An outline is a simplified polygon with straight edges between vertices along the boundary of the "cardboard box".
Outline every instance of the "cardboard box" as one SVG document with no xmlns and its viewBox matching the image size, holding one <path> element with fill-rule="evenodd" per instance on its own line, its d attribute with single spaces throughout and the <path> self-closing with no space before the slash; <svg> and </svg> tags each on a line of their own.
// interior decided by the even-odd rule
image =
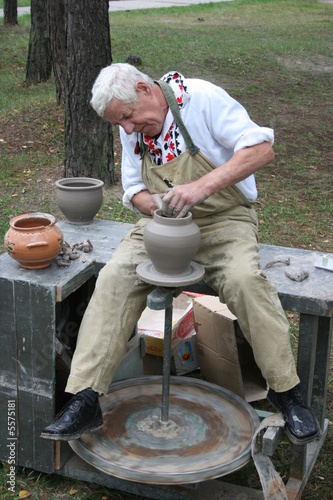
<svg viewBox="0 0 333 500">
<path fill-rule="evenodd" d="M 218 297 L 205 295 L 194 299 L 193 304 L 194 319 L 197 338 L 198 359 L 202 376 L 208 380 L 224 387 L 241 396 L 249 402 L 265 398 L 267 393 L 266 382 L 255 362 L 252 350 L 241 331 L 237 322 L 237 318 L 231 313 L 225 304 L 220 303 Z"/>
<path fill-rule="evenodd" d="M 173 300 L 173 316 L 172 329 L 171 352 L 171 374 L 183 375 L 199 368 L 198 361 L 196 338 L 196 334 L 194 326 L 192 298 L 183 293 Z M 144 359 L 144 373 L 147 375 L 154 375 L 162 374 L 163 361 L 165 310 L 152 310 L 147 307 L 144 311 L 137 326 L 139 336 L 144 336 L 146 347 L 146 355 Z M 150 359 L 153 357 L 160 360 Z"/>
<path fill-rule="evenodd" d="M 199 369 L 199 362 L 197 348 L 197 342 L 196 333 L 194 329 L 189 335 L 183 339 L 177 339 L 172 347 L 171 369 L 171 373 L 178 375 L 183 375 L 187 373 L 192 372 Z"/>
<path fill-rule="evenodd" d="M 165 310 L 152 310 L 147 307 L 142 314 L 137 324 L 138 333 L 145 336 L 146 344 L 146 350 L 147 354 L 163 357 L 164 332 L 165 316 Z M 185 338 L 191 334 L 195 333 L 193 315 L 193 311 L 192 298 L 183 293 L 173 300 L 173 311 L 172 334 L 172 339 L 171 344 L 172 348 L 177 340 Z"/>
<path fill-rule="evenodd" d="M 199 369 L 196 337 L 195 330 L 189 336 L 184 339 L 181 339 L 173 345 L 172 350 L 171 364 L 170 371 L 172 375 L 183 375 Z M 143 365 L 144 375 L 163 375 L 163 358 L 159 356 L 148 354 L 147 353 L 143 359 Z"/>
</svg>

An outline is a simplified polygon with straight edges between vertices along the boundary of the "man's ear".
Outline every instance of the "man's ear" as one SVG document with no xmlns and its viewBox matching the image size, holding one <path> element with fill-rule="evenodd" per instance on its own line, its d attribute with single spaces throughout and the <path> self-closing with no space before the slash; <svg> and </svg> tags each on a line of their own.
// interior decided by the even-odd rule
<svg viewBox="0 0 333 500">
<path fill-rule="evenodd" d="M 138 81 L 135 86 L 135 89 L 137 93 L 142 92 L 146 95 L 152 94 L 151 93 L 151 88 L 146 82 L 142 81 Z"/>
</svg>

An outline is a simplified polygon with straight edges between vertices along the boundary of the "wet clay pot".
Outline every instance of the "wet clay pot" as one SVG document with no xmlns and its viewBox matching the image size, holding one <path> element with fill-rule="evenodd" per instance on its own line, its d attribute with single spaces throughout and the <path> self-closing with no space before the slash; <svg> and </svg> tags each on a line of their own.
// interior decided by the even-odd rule
<svg viewBox="0 0 333 500">
<path fill-rule="evenodd" d="M 78 177 L 74 178 L 65 178 L 58 180 L 55 184 L 57 189 L 56 196 L 57 203 L 59 208 L 65 216 L 68 222 L 74 224 L 89 224 L 93 222 L 95 216 L 101 207 L 103 199 L 103 188 L 104 182 L 98 179 L 82 177 Z"/>
<path fill-rule="evenodd" d="M 194 223 L 190 212 L 183 218 L 172 218 L 164 217 L 160 209 L 155 211 L 153 218 L 146 226 L 144 232 L 144 241 L 145 247 L 154 267 L 157 272 L 170 275 L 176 275 L 186 272 L 187 268 L 194 257 L 199 247 L 201 238 L 199 227 Z"/>
<path fill-rule="evenodd" d="M 52 215 L 43 213 L 30 213 L 14 217 L 10 222 L 10 227 L 5 236 L 4 242 L 6 250 L 11 257 L 17 261 L 21 267 L 29 269 L 40 269 L 48 267 L 54 258 L 59 254 L 63 240 L 63 236 L 61 231 L 55 224 L 55 219 Z"/>
</svg>

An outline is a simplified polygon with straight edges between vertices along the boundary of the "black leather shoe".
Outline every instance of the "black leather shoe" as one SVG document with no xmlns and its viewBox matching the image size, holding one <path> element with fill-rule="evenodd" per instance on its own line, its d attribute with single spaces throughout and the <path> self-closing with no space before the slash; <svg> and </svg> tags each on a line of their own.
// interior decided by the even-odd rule
<svg viewBox="0 0 333 500">
<path fill-rule="evenodd" d="M 290 390 L 285 392 L 278 393 L 271 389 L 269 389 L 267 396 L 268 401 L 278 410 L 282 412 L 283 417 L 285 421 L 285 429 L 288 436 L 293 443 L 298 444 L 305 444 L 319 437 L 320 435 L 320 428 L 317 420 L 308 406 L 304 402 L 299 391 L 299 385 Z"/>
<path fill-rule="evenodd" d="M 57 416 L 55 422 L 43 429 L 40 437 L 45 439 L 65 441 L 78 439 L 85 430 L 93 431 L 102 427 L 103 423 L 102 414 L 98 400 L 98 395 L 90 388 L 82 391 L 73 396 L 69 402 L 65 405 Z"/>
</svg>

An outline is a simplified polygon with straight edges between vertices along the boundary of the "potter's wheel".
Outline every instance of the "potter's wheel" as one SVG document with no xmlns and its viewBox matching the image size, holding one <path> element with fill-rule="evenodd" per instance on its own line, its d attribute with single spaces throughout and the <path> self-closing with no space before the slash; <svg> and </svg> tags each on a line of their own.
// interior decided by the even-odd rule
<svg viewBox="0 0 333 500">
<path fill-rule="evenodd" d="M 100 399 L 104 422 L 103 428 L 93 433 L 85 432 L 79 440 L 71 441 L 70 445 L 79 456 L 101 471 L 126 480 L 154 484 L 171 484 L 194 483 L 228 474 L 241 467 L 251 458 L 251 441 L 259 422 L 257 414 L 248 403 L 233 393 L 219 386 L 196 379 L 184 377 L 171 377 L 169 403 L 169 420 L 161 423 L 161 377 L 154 376 L 121 381 L 112 385 L 110 393 Z"/>
<path fill-rule="evenodd" d="M 137 266 L 136 271 L 140 278 L 144 281 L 151 284 L 159 286 L 172 287 L 187 286 L 196 283 L 202 279 L 204 275 L 204 268 L 195 262 L 191 261 L 184 272 L 182 273 L 172 275 L 161 273 L 155 270 L 151 260 L 145 260 Z"/>
</svg>

